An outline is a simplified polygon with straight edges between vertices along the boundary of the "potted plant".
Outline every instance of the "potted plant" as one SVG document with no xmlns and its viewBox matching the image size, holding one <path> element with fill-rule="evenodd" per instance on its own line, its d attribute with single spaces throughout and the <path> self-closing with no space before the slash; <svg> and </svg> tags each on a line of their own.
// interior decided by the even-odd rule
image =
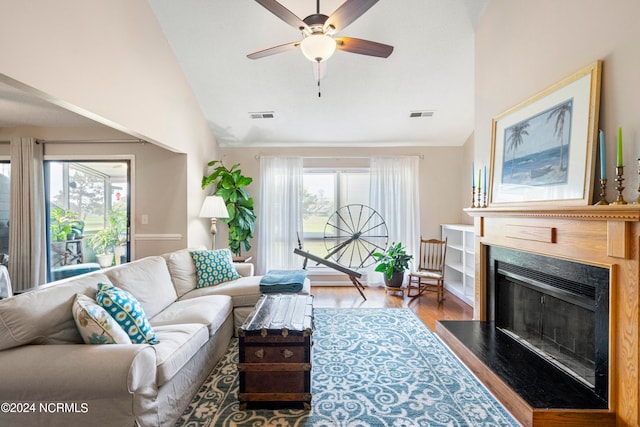
<svg viewBox="0 0 640 427">
<path fill-rule="evenodd" d="M 222 197 L 225 202 L 229 214 L 229 218 L 220 218 L 220 221 L 227 223 L 229 228 L 228 238 L 229 242 L 229 248 L 236 256 L 240 256 L 242 249 L 248 252 L 251 248 L 250 240 L 253 236 L 256 217 L 254 213 L 254 204 L 253 199 L 244 188 L 252 182 L 252 178 L 243 176 L 238 163 L 228 169 L 218 160 L 209 161 L 208 166 L 215 166 L 219 164 L 210 175 L 202 177 L 202 190 L 211 185 L 216 186 L 213 194 Z"/>
<path fill-rule="evenodd" d="M 122 209 L 114 208 L 110 213 L 108 219 L 107 227 L 97 232 L 89 238 L 89 243 L 92 247 L 95 253 L 101 267 L 108 267 L 113 264 L 114 256 L 125 242 L 127 237 L 126 214 Z"/>
<path fill-rule="evenodd" d="M 72 240 L 82 235 L 85 222 L 78 218 L 78 214 L 72 211 L 63 209 L 54 205 L 51 210 L 50 217 L 50 223 L 51 241 L 59 241 Z"/>
<path fill-rule="evenodd" d="M 371 255 L 378 261 L 375 271 L 384 273 L 385 286 L 390 287 L 401 288 L 404 278 L 404 272 L 409 269 L 409 262 L 414 256 L 407 254 L 405 249 L 402 244 L 393 242 L 384 252 L 376 252 Z"/>
<path fill-rule="evenodd" d="M 117 241 L 111 229 L 108 228 L 100 230 L 90 237 L 89 242 L 95 253 L 98 261 L 101 267 L 110 267 L 113 263 L 114 255 L 113 251 Z"/>
</svg>

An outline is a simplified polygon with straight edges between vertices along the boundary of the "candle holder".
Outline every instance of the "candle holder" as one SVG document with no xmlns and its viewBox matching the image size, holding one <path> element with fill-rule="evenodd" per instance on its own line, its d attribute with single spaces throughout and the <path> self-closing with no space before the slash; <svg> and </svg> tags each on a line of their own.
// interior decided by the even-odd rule
<svg viewBox="0 0 640 427">
<path fill-rule="evenodd" d="M 616 200 L 612 203 L 618 205 L 623 205 L 627 204 L 622 195 L 622 191 L 623 191 L 625 187 L 622 184 L 624 180 L 623 175 L 623 166 L 617 166 L 616 169 L 616 177 L 615 181 L 617 182 L 616 190 L 618 191 L 618 195 Z"/>
<path fill-rule="evenodd" d="M 475 208 L 477 207 L 475 203 L 476 195 L 476 187 L 474 186 L 472 186 L 472 201 L 471 208 Z"/>
<path fill-rule="evenodd" d="M 482 208 L 487 208 L 487 195 L 486 190 L 483 194 L 483 201 Z"/>
<path fill-rule="evenodd" d="M 600 194 L 600 200 L 594 205 L 609 205 L 609 203 L 606 199 L 606 190 L 607 180 L 605 177 L 604 179 L 600 179 L 600 189 L 601 187 Z M 640 174 L 640 169 L 639 172 Z"/>
<path fill-rule="evenodd" d="M 480 186 L 478 186 L 477 189 L 477 203 L 476 207 L 478 208 L 482 208 L 482 191 Z"/>
<path fill-rule="evenodd" d="M 638 166 L 638 172 L 637 170 L 639 177 L 640 175 L 640 158 L 637 158 Z M 640 204 L 640 194 L 639 194 L 634 204 Z M 639 180 L 638 190 L 637 188 L 638 193 L 640 193 L 640 181 Z"/>
</svg>

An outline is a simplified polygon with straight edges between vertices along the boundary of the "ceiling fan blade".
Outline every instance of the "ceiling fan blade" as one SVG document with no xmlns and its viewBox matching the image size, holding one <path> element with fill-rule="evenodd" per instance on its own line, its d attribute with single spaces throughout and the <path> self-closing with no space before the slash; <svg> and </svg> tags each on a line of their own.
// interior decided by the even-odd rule
<svg viewBox="0 0 640 427">
<path fill-rule="evenodd" d="M 285 52 L 294 49 L 300 45 L 299 41 L 294 42 L 281 45 L 262 50 L 246 55 L 250 59 L 257 59 Z"/>
<path fill-rule="evenodd" d="M 300 29 L 307 28 L 307 25 L 297 16 L 275 0 L 255 0 L 260 4 L 272 13 L 290 25 L 299 30 Z"/>
<path fill-rule="evenodd" d="M 359 54 L 378 57 L 387 58 L 393 51 L 393 46 L 366 40 L 355 38 L 345 37 L 335 38 L 336 42 L 336 48 L 343 51 Z"/>
<path fill-rule="evenodd" d="M 325 29 L 332 27 L 337 31 L 342 30 L 358 18 L 374 5 L 379 0 L 347 0 L 328 18 L 324 25 Z"/>
</svg>

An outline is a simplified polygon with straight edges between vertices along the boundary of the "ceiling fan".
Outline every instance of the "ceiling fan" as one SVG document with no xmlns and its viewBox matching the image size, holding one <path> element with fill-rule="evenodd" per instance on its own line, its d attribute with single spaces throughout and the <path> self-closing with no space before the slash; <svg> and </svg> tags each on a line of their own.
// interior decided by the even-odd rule
<svg viewBox="0 0 640 427">
<path fill-rule="evenodd" d="M 255 0 L 261 5 L 288 24 L 301 31 L 303 40 L 280 45 L 252 53 L 246 56 L 251 59 L 257 59 L 291 50 L 300 47 L 305 57 L 314 62 L 320 63 L 332 56 L 336 49 L 347 52 L 377 57 L 387 58 L 393 52 L 393 46 L 357 38 L 343 37 L 334 38 L 333 34 L 342 30 L 357 19 L 375 4 L 379 0 L 347 0 L 335 11 L 329 16 L 320 13 L 320 0 L 316 1 L 316 13 L 301 19 L 275 0 Z"/>
</svg>

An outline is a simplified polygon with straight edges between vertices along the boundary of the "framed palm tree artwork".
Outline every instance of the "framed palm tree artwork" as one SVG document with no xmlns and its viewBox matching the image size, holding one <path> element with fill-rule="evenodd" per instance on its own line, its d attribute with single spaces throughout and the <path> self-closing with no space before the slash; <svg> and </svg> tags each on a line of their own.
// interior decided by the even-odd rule
<svg viewBox="0 0 640 427">
<path fill-rule="evenodd" d="M 489 186 L 489 205 L 556 204 L 586 205 L 591 203 L 598 119 L 602 62 L 598 61 L 566 78 L 548 89 L 521 103 L 493 119 L 492 130 L 491 179 Z"/>
</svg>

